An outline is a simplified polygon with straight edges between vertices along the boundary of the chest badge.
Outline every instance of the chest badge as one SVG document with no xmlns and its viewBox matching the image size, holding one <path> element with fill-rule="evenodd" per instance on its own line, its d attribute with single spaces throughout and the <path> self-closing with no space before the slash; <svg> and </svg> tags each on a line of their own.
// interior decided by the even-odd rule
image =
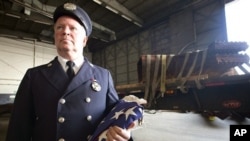
<svg viewBox="0 0 250 141">
<path fill-rule="evenodd" d="M 94 91 L 98 91 L 97 92 L 101 90 L 101 88 L 100 84 L 97 84 L 99 83 L 95 80 L 93 80 L 91 86 Z"/>
</svg>

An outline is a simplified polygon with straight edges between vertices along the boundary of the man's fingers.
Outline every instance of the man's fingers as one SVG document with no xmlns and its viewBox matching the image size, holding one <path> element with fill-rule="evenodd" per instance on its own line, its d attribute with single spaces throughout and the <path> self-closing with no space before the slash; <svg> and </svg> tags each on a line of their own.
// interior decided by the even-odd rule
<svg viewBox="0 0 250 141">
<path fill-rule="evenodd" d="M 131 129 L 135 127 L 136 123 L 134 122 L 130 124 L 128 128 L 129 129 Z"/>
<path fill-rule="evenodd" d="M 107 134 L 108 141 L 115 141 L 113 140 L 120 141 L 127 141 L 130 137 L 130 131 L 129 131 L 125 129 L 123 129 L 117 126 L 113 126 L 109 128 Z"/>
</svg>

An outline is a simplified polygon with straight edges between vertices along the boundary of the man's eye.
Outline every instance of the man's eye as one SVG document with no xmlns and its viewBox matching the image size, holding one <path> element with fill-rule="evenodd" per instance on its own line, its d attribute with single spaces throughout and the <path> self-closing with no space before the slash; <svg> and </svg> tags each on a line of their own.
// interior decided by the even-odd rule
<svg viewBox="0 0 250 141">
<path fill-rule="evenodd" d="M 73 27 L 70 29 L 76 31 L 78 29 L 75 27 Z"/>
<path fill-rule="evenodd" d="M 63 27 L 61 26 L 57 26 L 57 29 L 63 29 Z"/>
</svg>

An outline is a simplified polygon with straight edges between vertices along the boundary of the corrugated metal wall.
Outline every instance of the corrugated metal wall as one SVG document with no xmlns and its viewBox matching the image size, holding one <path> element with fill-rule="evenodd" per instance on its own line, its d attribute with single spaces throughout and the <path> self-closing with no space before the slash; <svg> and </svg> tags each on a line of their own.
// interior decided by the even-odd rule
<svg viewBox="0 0 250 141">
<path fill-rule="evenodd" d="M 137 69 L 137 62 L 142 54 L 172 54 L 185 53 L 185 52 L 203 49 L 208 47 L 208 45 L 214 41 L 227 41 L 224 7 L 224 3 L 221 1 L 212 1 L 212 2 L 201 5 L 194 7 L 188 7 L 182 11 L 173 15 L 164 21 L 160 24 L 149 29 L 148 30 L 113 44 L 106 48 L 106 49 L 93 54 L 93 63 L 97 64 L 106 68 L 110 70 L 113 76 L 116 85 L 129 84 L 138 82 Z"/>
</svg>

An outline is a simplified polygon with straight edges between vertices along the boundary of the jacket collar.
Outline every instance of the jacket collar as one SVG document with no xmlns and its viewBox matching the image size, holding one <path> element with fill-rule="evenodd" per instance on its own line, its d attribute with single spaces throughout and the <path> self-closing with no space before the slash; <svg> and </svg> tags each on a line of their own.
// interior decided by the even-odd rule
<svg viewBox="0 0 250 141">
<path fill-rule="evenodd" d="M 61 92 L 65 91 L 64 92 L 65 95 L 75 89 L 81 85 L 85 82 L 94 78 L 94 65 L 92 64 L 85 58 L 83 59 L 85 60 L 79 71 L 76 75 L 72 80 L 71 82 L 68 82 L 68 78 L 67 75 L 63 69 L 57 58 L 58 57 L 54 57 L 56 58 L 46 65 L 48 69 L 43 69 L 42 72 L 49 82 L 57 89 Z"/>
</svg>

